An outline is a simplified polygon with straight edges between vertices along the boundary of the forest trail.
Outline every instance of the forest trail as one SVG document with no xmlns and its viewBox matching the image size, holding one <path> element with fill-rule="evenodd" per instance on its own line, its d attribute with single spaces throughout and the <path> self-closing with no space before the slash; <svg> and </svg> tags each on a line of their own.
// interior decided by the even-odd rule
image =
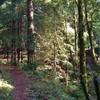
<svg viewBox="0 0 100 100">
<path fill-rule="evenodd" d="M 10 72 L 13 83 L 14 87 L 15 87 L 12 93 L 12 96 L 13 100 L 28 100 L 28 94 L 27 90 L 29 87 L 29 81 L 26 75 L 20 70 L 16 68 L 12 69 L 11 68 Z"/>
</svg>

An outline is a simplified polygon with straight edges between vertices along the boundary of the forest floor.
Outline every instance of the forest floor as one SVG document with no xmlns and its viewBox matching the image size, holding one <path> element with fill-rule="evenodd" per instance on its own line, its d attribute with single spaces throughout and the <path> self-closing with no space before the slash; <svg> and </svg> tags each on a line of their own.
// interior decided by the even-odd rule
<svg viewBox="0 0 100 100">
<path fill-rule="evenodd" d="M 83 92 L 82 92 L 78 82 L 76 83 L 73 82 L 75 81 L 71 81 L 69 87 L 65 87 L 67 86 L 62 84 L 64 83 L 60 83 L 57 81 L 55 81 L 50 78 L 51 74 L 46 77 L 45 76 L 50 73 L 43 71 L 45 72 L 39 71 L 39 73 L 35 73 L 31 71 L 24 71 L 13 66 L 12 67 L 10 66 L 2 65 L 1 64 L 0 69 L 2 72 L 2 76 L 0 76 L 0 100 L 73 100 L 71 99 L 78 100 L 85 100 L 84 97 Z M 98 65 L 99 66 L 95 67 L 95 70 L 98 74 L 100 71 L 100 58 L 98 61 Z M 93 100 L 95 100 L 94 98 Z"/>
<path fill-rule="evenodd" d="M 0 83 L 1 81 L 2 80 L 3 80 L 0 86 L 2 85 L 4 86 L 0 87 L 0 100 L 69 100 L 73 99 L 78 100 L 86 100 L 84 99 L 77 99 L 81 97 L 85 98 L 84 97 L 84 96 L 81 90 L 77 85 L 73 84 L 72 83 L 70 88 L 70 85 L 67 89 L 61 82 L 61 84 L 53 80 L 46 78 L 48 79 L 40 77 L 44 74 L 39 72 L 40 75 L 38 75 L 35 73 L 26 72 L 17 68 L 10 67 L 8 66 L 9 67 L 4 66 L 3 68 L 0 67 L 1 70 L 3 75 L 2 79 L 0 77 Z M 79 95 L 81 96 L 78 96 Z M 67 99 L 68 98 L 70 99 Z"/>
<path fill-rule="evenodd" d="M 23 71 L 20 70 L 16 68 L 12 69 L 11 68 L 10 73 L 13 83 L 14 87 L 14 89 L 12 93 L 12 100 L 30 100 L 28 98 L 28 94 L 27 90 L 29 89 L 29 83 L 30 81 L 27 77 L 23 72 Z"/>
<path fill-rule="evenodd" d="M 23 71 L 18 69 L 19 68 L 13 68 L 12 66 L 12 68 L 8 66 L 9 67 L 5 66 L 2 68 L 0 66 L 1 73 L 2 71 L 1 75 L 2 74 L 0 78 L 0 92 L 1 90 L 0 96 L 0 100 L 30 100 L 28 97 L 28 92 L 27 92 L 29 88 L 30 84 L 29 81 L 30 83 L 30 81 Z"/>
</svg>

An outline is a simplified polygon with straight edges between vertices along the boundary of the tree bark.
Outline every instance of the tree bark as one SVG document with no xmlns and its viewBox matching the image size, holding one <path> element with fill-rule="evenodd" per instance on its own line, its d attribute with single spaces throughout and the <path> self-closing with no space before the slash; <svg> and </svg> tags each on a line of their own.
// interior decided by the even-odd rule
<svg viewBox="0 0 100 100">
<path fill-rule="evenodd" d="M 87 5 L 87 0 L 84 0 L 85 13 L 85 18 L 87 31 L 89 36 L 89 40 L 91 49 L 91 55 L 94 60 L 93 48 L 92 37 L 92 22 L 91 24 L 88 20 L 88 18 Z"/>
<path fill-rule="evenodd" d="M 27 0 L 27 16 L 28 24 L 27 37 L 27 53 L 28 63 L 32 63 L 33 61 L 34 47 L 34 43 L 35 35 L 34 32 L 35 34 L 34 30 L 33 19 L 33 13 L 34 13 L 33 9 L 33 5 L 32 0 Z"/>
<path fill-rule="evenodd" d="M 12 50 L 10 51 L 12 51 L 11 56 L 11 63 L 14 65 L 16 65 L 16 46 L 15 45 L 16 41 L 14 36 L 12 39 L 12 47 L 11 45 Z M 16 34 L 16 22 L 13 17 L 12 19 L 12 34 Z M 15 11 L 16 5 L 16 0 L 12 0 L 12 16 L 14 17 L 15 15 L 15 13 L 16 9 Z"/>
<path fill-rule="evenodd" d="M 84 62 L 85 58 L 84 53 L 85 53 L 84 46 L 84 42 L 83 29 L 83 17 L 82 4 L 82 0 L 78 0 L 78 41 L 79 55 L 79 60 L 80 74 L 80 81 L 82 85 L 84 93 L 85 93 L 86 99 L 87 100 L 89 100 L 89 96 L 86 88 L 85 81 L 84 76 L 85 78 L 85 71 Z"/>
<path fill-rule="evenodd" d="M 97 96 L 97 100 L 100 100 L 100 93 L 98 81 L 96 76 L 94 76 L 93 79 L 95 90 Z"/>
<path fill-rule="evenodd" d="M 76 21 L 76 17 L 75 8 L 74 10 L 74 16 L 73 20 L 74 24 L 75 36 L 75 55 L 76 57 L 77 47 L 77 26 Z"/>
<path fill-rule="evenodd" d="M 16 41 L 15 42 L 14 36 L 12 40 L 12 44 L 11 49 L 12 47 L 11 54 L 11 61 L 12 65 L 16 65 L 16 49 L 15 45 Z M 15 21 L 13 21 L 12 24 L 12 33 L 15 34 Z"/>
<path fill-rule="evenodd" d="M 18 17 L 20 17 L 20 18 L 18 22 L 18 43 L 17 54 L 17 58 L 18 64 L 20 62 L 21 56 L 21 47 L 22 49 L 21 45 L 22 43 L 21 39 L 22 27 L 22 15 Z"/>
</svg>

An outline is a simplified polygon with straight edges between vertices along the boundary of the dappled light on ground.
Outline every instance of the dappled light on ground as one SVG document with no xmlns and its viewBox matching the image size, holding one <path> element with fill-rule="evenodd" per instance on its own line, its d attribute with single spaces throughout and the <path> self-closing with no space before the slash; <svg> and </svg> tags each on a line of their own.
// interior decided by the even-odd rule
<svg viewBox="0 0 100 100">
<path fill-rule="evenodd" d="M 14 86 L 13 86 L 6 81 L 7 80 L 1 79 L 0 80 L 0 90 L 5 89 L 9 90 L 7 91 L 12 91 L 14 88 Z"/>
</svg>

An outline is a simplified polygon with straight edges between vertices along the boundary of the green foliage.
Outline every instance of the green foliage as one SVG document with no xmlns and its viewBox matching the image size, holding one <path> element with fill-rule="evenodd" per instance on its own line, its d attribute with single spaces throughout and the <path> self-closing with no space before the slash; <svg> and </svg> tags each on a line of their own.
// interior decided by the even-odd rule
<svg viewBox="0 0 100 100">
<path fill-rule="evenodd" d="M 47 70 L 43 70 L 45 71 L 39 71 L 37 72 L 37 76 L 41 78 L 46 78 L 49 74 Z"/>
<path fill-rule="evenodd" d="M 30 71 L 34 70 L 32 71 L 36 70 L 37 66 L 38 68 L 39 63 L 36 61 L 34 61 L 30 64 L 23 64 L 22 69 L 27 71 L 32 70 Z"/>
<path fill-rule="evenodd" d="M 69 85 L 67 88 L 66 85 L 63 84 L 56 80 L 51 80 L 53 79 L 46 81 L 48 80 L 43 80 L 43 76 L 42 78 L 38 78 L 37 76 L 38 75 L 34 76 L 35 80 L 33 80 L 33 82 L 29 94 L 30 96 L 35 98 L 39 100 L 46 98 L 49 100 L 59 100 L 57 99 L 64 100 L 85 100 L 84 97 L 84 95 L 82 91 L 80 90 L 82 90 L 79 85 L 76 84 L 72 82 L 74 84 L 69 84 Z"/>
<path fill-rule="evenodd" d="M 1 91 L 0 89 L 0 99 L 3 100 L 11 100 L 11 91 L 8 89 L 4 88 L 3 87 Z"/>
<path fill-rule="evenodd" d="M 2 70 L 2 80 L 0 77 L 0 99 L 3 100 L 12 100 L 12 98 L 11 94 L 13 89 L 12 82 L 10 76 L 8 72 L 4 70 Z"/>
<path fill-rule="evenodd" d="M 78 30 L 77 25 L 78 27 L 78 19 L 77 0 L 33 0 L 34 8 L 34 18 L 33 22 L 35 31 L 36 32 L 35 36 L 31 34 L 32 35 L 27 36 L 27 28 L 28 24 L 27 19 L 27 8 L 27 4 L 26 0 L 0 0 L 0 48 L 3 47 L 9 47 L 10 49 L 14 48 L 12 46 L 12 41 L 13 39 L 15 41 L 15 45 L 16 53 L 18 48 L 22 49 L 21 53 L 24 55 L 23 60 L 24 64 L 19 62 L 18 66 L 19 64 L 23 70 L 27 71 L 31 71 L 36 70 L 39 64 L 38 61 L 34 61 L 30 64 L 26 64 L 27 62 L 26 58 L 27 54 L 22 53 L 26 53 L 28 49 L 33 50 L 33 48 L 36 54 L 36 58 L 43 63 L 44 63 L 44 59 L 48 58 L 53 59 L 51 62 L 55 60 L 56 58 L 63 61 L 63 66 L 66 72 L 66 70 L 68 70 L 69 78 L 72 79 L 75 75 L 79 74 L 79 70 L 78 72 L 74 72 L 74 68 L 77 66 L 79 61 L 78 56 L 78 35 L 77 37 Z M 64 89 L 65 88 L 66 90 L 66 87 L 63 87 L 58 84 L 61 84 L 56 82 L 53 82 L 49 83 L 49 84 L 49 88 L 45 88 L 48 87 L 48 85 L 45 87 L 39 87 L 35 84 L 41 90 L 37 91 L 41 93 L 39 94 L 39 98 L 44 97 L 46 94 L 50 100 L 54 100 L 58 99 L 63 100 L 80 100 L 81 96 L 83 100 L 84 100 L 83 93 L 82 91 L 76 89 L 80 89 L 80 86 L 75 85 L 77 84 L 72 84 L 70 83 L 69 89 L 67 88 L 67 94 Z M 93 44 L 95 46 L 97 45 L 95 41 L 99 42 L 100 38 L 100 10 L 98 4 L 96 4 L 95 0 L 88 0 L 87 3 L 87 10 L 88 8 L 87 15 L 88 23 L 92 25 L 91 34 L 92 34 Z M 90 47 L 89 38 L 88 33 L 86 27 L 86 22 L 85 17 L 84 15 L 83 18 L 84 32 L 85 48 Z M 47 70 L 42 70 L 44 71 L 39 71 L 35 74 L 42 79 L 47 78 L 49 79 L 52 74 Z M 22 18 L 22 29 L 18 29 L 18 22 L 20 22 L 20 18 Z M 70 52 L 72 52 L 72 58 L 70 62 L 68 61 L 70 57 Z M 13 20 L 15 23 L 15 25 L 14 30 L 12 24 Z M 76 46 L 75 43 L 75 29 L 76 31 Z M 13 61 L 12 64 L 17 65 L 16 61 Z M 4 89 L 4 93 L 8 92 L 9 91 Z M 84 9 L 84 1 L 82 4 L 83 9 Z M 83 10 L 83 14 L 85 15 L 85 11 Z M 53 67 L 53 64 L 49 65 Z M 54 89 L 56 90 L 51 90 Z"/>
<path fill-rule="evenodd" d="M 69 89 L 69 97 L 70 99 L 75 100 L 73 99 L 77 100 L 77 99 L 81 100 L 82 97 L 82 100 L 85 100 L 84 95 L 82 89 L 82 87 L 81 86 L 77 84 L 72 82 L 71 84 L 70 82 Z M 71 97 L 72 97 L 73 98 L 71 98 Z"/>
</svg>

